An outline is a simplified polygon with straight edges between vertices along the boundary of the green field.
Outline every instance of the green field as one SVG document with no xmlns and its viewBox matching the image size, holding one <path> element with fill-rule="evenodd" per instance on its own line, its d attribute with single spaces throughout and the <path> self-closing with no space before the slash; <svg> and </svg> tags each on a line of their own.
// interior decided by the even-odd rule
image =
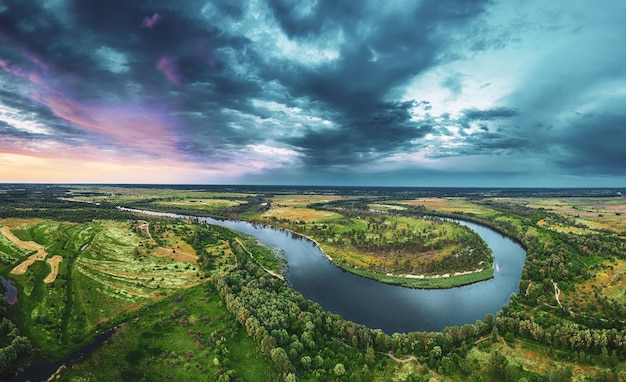
<svg viewBox="0 0 626 382">
<path fill-rule="evenodd" d="M 20 327 L 45 354 L 57 354 L 69 351 L 68 343 L 80 344 L 84 342 L 108 321 L 117 322 L 128 313 L 178 290 L 198 283 L 199 271 L 195 264 L 178 262 L 149 253 L 137 255 L 136 249 L 147 244 L 147 239 L 132 230 L 134 222 L 101 221 L 81 224 L 48 221 L 31 223 L 25 221 L 11 231 L 23 240 L 32 240 L 44 246 L 49 256 L 62 256 L 57 278 L 51 283 L 42 282 L 51 271 L 50 265 L 43 261 L 35 261 L 23 275 L 9 275 L 18 287 Z M 11 248 L 15 260 L 4 267 L 6 274 L 27 255 L 23 250 L 7 245 L 3 239 L 4 248 Z"/>
<path fill-rule="evenodd" d="M 260 354 L 255 344 L 224 307 L 219 296 L 210 283 L 174 294 L 142 311 L 137 318 L 123 325 L 107 343 L 62 375 L 61 381 L 97 381 L 108 380 L 131 381 L 143 380 L 158 381 L 200 381 L 217 379 L 223 374 L 246 381 L 273 381 L 277 378 L 269 364 Z"/>
</svg>

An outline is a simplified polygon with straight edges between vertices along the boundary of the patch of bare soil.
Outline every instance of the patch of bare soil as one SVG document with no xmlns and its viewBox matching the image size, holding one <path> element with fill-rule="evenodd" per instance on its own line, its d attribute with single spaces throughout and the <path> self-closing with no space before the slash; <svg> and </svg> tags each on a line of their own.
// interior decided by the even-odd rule
<svg viewBox="0 0 626 382">
<path fill-rule="evenodd" d="M 12 233 L 8 227 L 4 226 L 5 227 L 0 228 L 0 232 L 16 245 L 22 248 L 31 251 L 36 249 L 37 253 L 33 254 L 26 260 L 14 268 L 10 273 L 13 274 L 20 275 L 25 273 L 30 265 L 31 265 L 36 261 L 41 261 L 45 260 L 48 254 L 43 246 L 37 243 L 30 241 L 26 242 L 21 240 Z"/>
<path fill-rule="evenodd" d="M 156 256 L 161 257 L 167 257 L 177 261 L 185 262 L 189 262 L 196 263 L 199 257 L 193 254 L 178 250 L 175 250 L 167 248 L 160 247 L 155 250 Z"/>
<path fill-rule="evenodd" d="M 151 240 L 150 241 L 154 242 L 154 240 L 151 235 L 149 228 L 149 222 L 141 220 L 139 221 L 138 222 L 137 226 L 141 231 L 143 236 L 147 237 Z"/>
<path fill-rule="evenodd" d="M 35 250 L 39 251 L 40 250 L 45 252 L 43 248 L 44 247 L 39 244 L 31 241 L 25 242 L 15 236 L 7 226 L 3 226 L 5 227 L 0 228 L 0 232 L 6 236 L 9 240 L 18 246 L 24 249 L 29 250 Z"/>
<path fill-rule="evenodd" d="M 28 269 L 36 260 L 31 258 L 33 257 L 31 256 L 32 257 L 24 261 L 17 266 L 10 272 L 11 274 L 20 275 L 25 274 Z"/>
<path fill-rule="evenodd" d="M 54 282 L 58 274 L 58 270 L 60 262 L 63 260 L 63 256 L 56 255 L 51 258 L 46 260 L 46 261 L 51 267 L 51 271 L 49 275 L 44 279 L 44 283 L 50 283 Z"/>
</svg>

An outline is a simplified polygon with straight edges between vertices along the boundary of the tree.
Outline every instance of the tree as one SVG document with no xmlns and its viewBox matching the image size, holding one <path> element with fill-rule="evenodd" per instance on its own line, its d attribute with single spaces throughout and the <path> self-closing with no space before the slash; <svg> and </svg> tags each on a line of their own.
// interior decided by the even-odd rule
<svg viewBox="0 0 626 382">
<path fill-rule="evenodd" d="M 301 357 L 300 362 L 302 366 L 305 370 L 310 368 L 312 360 L 310 356 L 306 355 Z"/>
<path fill-rule="evenodd" d="M 486 314 L 484 318 L 484 323 L 487 327 L 487 330 L 489 330 L 493 327 L 494 323 L 494 316 L 491 314 Z"/>
<path fill-rule="evenodd" d="M 335 376 L 340 377 L 344 376 L 346 374 L 346 370 L 344 365 L 341 363 L 337 363 L 333 369 Z"/>
<path fill-rule="evenodd" d="M 494 344 L 495 343 L 498 341 L 498 328 L 494 326 L 491 331 L 491 340 Z"/>
<path fill-rule="evenodd" d="M 494 376 L 501 380 L 507 379 L 508 375 L 507 373 L 508 359 L 504 355 L 497 351 L 491 352 L 489 363 L 490 367 Z"/>
<path fill-rule="evenodd" d="M 271 350 L 271 359 L 278 371 L 285 374 L 291 372 L 293 367 L 287 355 L 287 354 L 283 348 L 278 347 Z"/>
<path fill-rule="evenodd" d="M 437 345 L 432 348 L 431 353 L 432 358 L 439 360 L 442 356 L 442 348 L 439 346 Z"/>
</svg>

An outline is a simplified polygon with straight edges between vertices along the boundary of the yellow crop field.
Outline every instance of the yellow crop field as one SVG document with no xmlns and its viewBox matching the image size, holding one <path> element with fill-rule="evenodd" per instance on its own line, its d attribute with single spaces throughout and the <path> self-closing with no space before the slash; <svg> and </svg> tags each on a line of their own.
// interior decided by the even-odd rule
<svg viewBox="0 0 626 382">
<path fill-rule="evenodd" d="M 286 219 L 295 221 L 318 222 L 333 219 L 340 217 L 338 214 L 330 211 L 324 211 L 303 207 L 280 206 L 272 205 L 272 207 L 261 216 L 265 218 L 271 218 Z"/>
<path fill-rule="evenodd" d="M 343 197 L 335 195 L 319 195 L 315 194 L 313 195 L 284 195 L 276 196 L 272 198 L 272 203 L 278 205 L 282 206 L 295 207 L 305 207 L 309 204 L 314 203 L 323 203 L 336 200 L 342 199 Z"/>
<path fill-rule="evenodd" d="M 455 213 L 461 212 L 478 216 L 491 216 L 495 212 L 487 207 L 476 204 L 464 198 L 439 198 L 429 197 L 427 198 L 419 198 L 408 201 L 398 201 L 397 204 L 405 204 L 413 206 L 423 206 L 428 209 L 444 212 Z"/>
<path fill-rule="evenodd" d="M 626 198 L 622 197 L 582 198 L 573 197 L 571 198 L 493 198 L 495 200 L 512 204 L 522 204 L 528 207 L 537 209 L 541 208 L 549 212 L 552 212 L 571 219 L 577 224 L 590 229 L 599 230 L 607 230 L 619 233 L 626 232 Z M 565 232 L 576 232 L 575 227 L 558 227 L 550 225 L 548 227 Z"/>
</svg>

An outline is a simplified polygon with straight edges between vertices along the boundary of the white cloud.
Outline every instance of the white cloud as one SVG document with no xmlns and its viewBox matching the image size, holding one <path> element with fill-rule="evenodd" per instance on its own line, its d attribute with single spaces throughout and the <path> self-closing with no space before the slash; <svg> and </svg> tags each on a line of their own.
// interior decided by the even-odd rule
<svg viewBox="0 0 626 382">
<path fill-rule="evenodd" d="M 37 121 L 35 116 L 25 112 L 0 103 L 0 121 L 3 121 L 17 130 L 33 134 L 41 134 L 46 135 L 50 134 L 47 128 L 41 123 Z"/>
<path fill-rule="evenodd" d="M 263 143 L 259 144 L 253 144 L 246 146 L 250 151 L 250 155 L 248 159 L 256 163 L 263 163 L 263 168 L 275 168 L 294 165 L 298 163 L 301 156 L 301 154 L 294 149 L 283 147 L 272 146 L 273 142 L 268 142 L 268 144 Z M 246 156 L 246 153 L 241 153 L 245 156 Z"/>
<path fill-rule="evenodd" d="M 124 73 L 129 70 L 127 57 L 125 54 L 106 46 L 102 46 L 95 50 L 95 55 L 100 61 L 100 65 L 104 68 L 114 73 Z"/>
</svg>

